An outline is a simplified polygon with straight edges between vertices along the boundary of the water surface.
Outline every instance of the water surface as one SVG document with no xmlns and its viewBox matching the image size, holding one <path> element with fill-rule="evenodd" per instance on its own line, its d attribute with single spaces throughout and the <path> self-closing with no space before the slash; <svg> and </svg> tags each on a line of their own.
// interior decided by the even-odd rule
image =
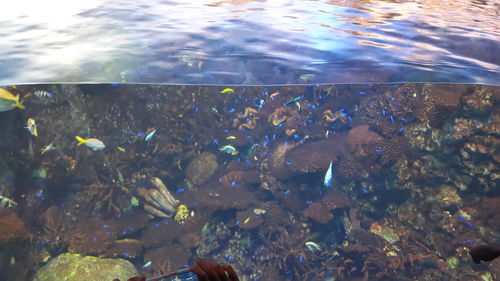
<svg viewBox="0 0 500 281">
<path fill-rule="evenodd" d="M 108 0 L 74 1 L 48 0 L 33 4 L 30 0 L 13 1 L 4 9 L 0 23 L 2 39 L 0 43 L 0 83 L 7 84 L 45 82 L 120 82 L 202 84 L 252 84 L 389 82 L 461 82 L 499 84 L 499 46 L 498 3 L 494 1 L 231 1 L 202 0 L 194 1 L 120 1 Z"/>
</svg>

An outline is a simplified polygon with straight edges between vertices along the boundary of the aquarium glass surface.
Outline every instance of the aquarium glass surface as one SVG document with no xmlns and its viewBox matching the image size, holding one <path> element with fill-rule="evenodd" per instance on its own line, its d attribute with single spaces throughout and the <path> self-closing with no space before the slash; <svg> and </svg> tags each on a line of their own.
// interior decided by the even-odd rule
<svg viewBox="0 0 500 281">
<path fill-rule="evenodd" d="M 497 1 L 336 1 L 196 0 L 192 1 L 96 0 L 16 0 L 2 5 L 0 51 L 0 281 L 40 281 L 127 280 L 134 276 L 144 276 L 149 281 L 197 281 L 196 275 L 189 271 L 200 257 L 232 266 L 241 281 L 405 281 L 500 280 L 500 206 L 500 44 Z"/>
</svg>

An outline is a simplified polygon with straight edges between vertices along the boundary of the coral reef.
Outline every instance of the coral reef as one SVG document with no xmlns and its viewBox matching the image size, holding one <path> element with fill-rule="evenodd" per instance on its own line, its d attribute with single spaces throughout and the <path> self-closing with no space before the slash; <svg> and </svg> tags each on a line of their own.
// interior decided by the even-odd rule
<svg viewBox="0 0 500 281">
<path fill-rule="evenodd" d="M 65 280 L 72 281 L 95 280 L 107 280 L 117 278 L 121 280 L 125 280 L 138 274 L 133 264 L 123 259 L 111 259 L 88 256 L 83 256 L 76 254 L 65 253 L 53 259 L 46 265 L 37 272 L 33 280 L 38 281 L 48 281 Z"/>
<path fill-rule="evenodd" d="M 189 264 L 195 254 L 209 256 L 219 261 L 232 264 L 245 280 L 465 280 L 498 279 L 500 273 L 492 266 L 472 267 L 467 252 L 468 242 L 498 244 L 500 159 L 499 144 L 500 126 L 499 87 L 474 85 L 422 84 L 389 84 L 385 85 L 339 85 L 262 87 L 232 87 L 231 94 L 220 94 L 220 87 L 145 85 L 26 85 L 11 89 L 25 101 L 26 111 L 1 113 L 0 150 L 0 196 L 14 200 L 19 206 L 7 209 L 0 208 L 1 280 L 14 273 L 30 281 L 34 271 L 53 256 L 66 252 L 112 258 L 125 258 L 132 262 L 147 275 L 167 272 Z M 96 137 L 107 145 L 102 151 L 76 148 L 75 135 Z M 39 137 L 32 136 L 24 127 L 29 117 L 39 124 Z M 331 162 L 333 171 L 332 187 L 324 188 L 324 177 Z M 56 92 L 52 99 L 40 99 L 31 93 L 38 90 Z M 229 144 L 239 152 L 231 156 L 218 150 Z M 15 267 L 7 260 L 15 258 Z"/>
</svg>

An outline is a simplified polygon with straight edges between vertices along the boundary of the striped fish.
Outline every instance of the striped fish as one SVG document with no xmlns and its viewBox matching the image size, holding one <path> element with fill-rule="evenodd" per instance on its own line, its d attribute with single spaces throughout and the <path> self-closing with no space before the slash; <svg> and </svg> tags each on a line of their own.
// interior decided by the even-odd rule
<svg viewBox="0 0 500 281">
<path fill-rule="evenodd" d="M 2 196 L 0 196 L 0 207 L 13 207 L 17 206 L 17 203 L 10 199 L 6 197 Z"/>
<path fill-rule="evenodd" d="M 38 90 L 33 93 L 33 95 L 40 99 L 48 99 L 54 97 L 55 95 L 56 94 L 52 93 L 42 90 Z"/>
</svg>

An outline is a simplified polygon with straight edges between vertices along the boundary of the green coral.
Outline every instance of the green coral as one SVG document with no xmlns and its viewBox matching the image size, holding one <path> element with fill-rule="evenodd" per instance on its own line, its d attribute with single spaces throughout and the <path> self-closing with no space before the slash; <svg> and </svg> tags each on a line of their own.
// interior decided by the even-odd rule
<svg viewBox="0 0 500 281">
<path fill-rule="evenodd" d="M 183 224 L 189 217 L 189 211 L 186 205 L 182 204 L 178 207 L 175 217 L 175 219 L 178 223 Z"/>
<path fill-rule="evenodd" d="M 82 256 L 78 254 L 64 253 L 53 259 L 46 265 L 39 270 L 32 281 L 58 281 L 62 280 L 71 281 L 102 280 L 112 280 L 116 278 L 122 280 L 126 280 L 131 277 L 138 275 L 136 270 L 132 263 L 122 259 L 116 259 L 102 258 L 90 256 Z"/>
</svg>

